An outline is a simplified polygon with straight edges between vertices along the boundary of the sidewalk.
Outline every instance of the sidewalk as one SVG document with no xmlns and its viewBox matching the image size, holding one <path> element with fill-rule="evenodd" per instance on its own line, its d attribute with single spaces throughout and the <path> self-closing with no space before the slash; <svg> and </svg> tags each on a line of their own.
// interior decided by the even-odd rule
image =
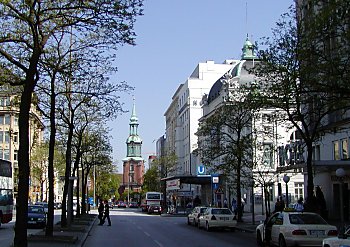
<svg viewBox="0 0 350 247">
<path fill-rule="evenodd" d="M 48 247 L 46 246 L 55 247 L 72 247 L 74 246 L 79 247 L 83 245 L 88 235 L 92 228 L 97 217 L 97 214 L 87 214 L 82 216 L 79 218 L 75 218 L 70 227 L 62 228 L 58 225 L 55 225 L 53 235 L 52 237 L 46 237 L 44 230 L 32 235 L 28 235 L 28 247 Z"/>
</svg>

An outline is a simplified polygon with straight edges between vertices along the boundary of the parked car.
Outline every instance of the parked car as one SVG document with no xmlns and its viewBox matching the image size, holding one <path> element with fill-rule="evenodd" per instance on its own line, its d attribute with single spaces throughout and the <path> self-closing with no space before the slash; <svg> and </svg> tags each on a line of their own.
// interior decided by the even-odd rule
<svg viewBox="0 0 350 247">
<path fill-rule="evenodd" d="M 138 208 L 138 203 L 136 202 L 130 202 L 129 204 L 129 208 Z"/>
<path fill-rule="evenodd" d="M 162 212 L 162 207 L 159 205 L 150 205 L 148 209 L 148 214 L 161 214 Z"/>
<path fill-rule="evenodd" d="M 37 227 L 44 228 L 46 225 L 46 214 L 43 206 L 39 205 L 28 205 L 28 218 L 27 222 L 28 228 L 33 227 Z"/>
<path fill-rule="evenodd" d="M 43 207 L 46 214 L 47 212 L 48 214 L 48 203 L 46 202 L 36 202 L 35 205 L 38 205 Z"/>
<path fill-rule="evenodd" d="M 198 225 L 198 220 L 200 216 L 204 213 L 207 208 L 208 207 L 202 206 L 196 206 L 187 216 L 187 224 L 190 225 L 192 224 L 196 226 Z"/>
<path fill-rule="evenodd" d="M 234 213 L 229 209 L 227 208 L 207 208 L 203 214 L 198 218 L 198 228 L 204 227 L 207 231 L 209 231 L 213 228 L 227 228 L 233 231 L 234 231 L 237 224 Z"/>
<path fill-rule="evenodd" d="M 118 208 L 126 208 L 127 207 L 125 202 L 121 201 L 119 201 L 117 205 Z"/>
<path fill-rule="evenodd" d="M 321 246 L 323 239 L 332 236 L 337 236 L 338 232 L 336 227 L 327 223 L 319 214 L 308 212 L 283 211 L 281 212 L 276 212 L 263 223 L 257 226 L 256 231 L 257 242 L 259 246 L 265 246 L 266 244 L 282 246 Z"/>
<path fill-rule="evenodd" d="M 329 238 L 325 238 L 322 243 L 322 247 L 346 247 L 350 246 L 350 227 L 346 229 L 344 236 L 333 237 Z"/>
<path fill-rule="evenodd" d="M 113 210 L 114 204 L 113 202 L 108 202 L 108 204 L 111 210 L 112 208 Z"/>
</svg>

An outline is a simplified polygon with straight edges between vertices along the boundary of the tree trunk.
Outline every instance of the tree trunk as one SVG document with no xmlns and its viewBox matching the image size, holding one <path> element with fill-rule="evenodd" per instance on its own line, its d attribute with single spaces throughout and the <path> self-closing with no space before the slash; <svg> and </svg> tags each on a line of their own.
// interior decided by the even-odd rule
<svg viewBox="0 0 350 247">
<path fill-rule="evenodd" d="M 306 143 L 307 147 L 307 191 L 306 206 L 305 210 L 315 212 L 315 208 L 317 207 L 315 198 L 314 193 L 313 171 L 312 162 L 312 151 L 313 153 L 312 146 L 312 142 L 308 142 Z"/>
<path fill-rule="evenodd" d="M 48 216 L 47 219 L 47 223 L 45 233 L 46 236 L 53 236 L 54 213 L 54 160 L 55 138 L 56 132 L 55 117 L 56 97 L 55 93 L 54 80 L 51 81 L 50 110 L 50 135 L 49 146 L 48 169 L 49 191 Z"/>
<path fill-rule="evenodd" d="M 29 115 L 31 106 L 32 96 L 33 91 L 36 83 L 34 79 L 35 73 L 35 68 L 26 78 L 26 82 L 21 98 L 19 117 L 19 143 L 18 160 L 19 164 L 18 181 L 18 195 L 16 203 L 16 219 L 15 228 L 14 247 L 27 247 L 27 225 L 23 222 L 27 222 L 28 208 L 29 179 L 30 172 L 29 159 L 29 149 L 30 145 L 29 138 Z"/>
<path fill-rule="evenodd" d="M 71 175 L 71 146 L 73 134 L 73 127 L 71 124 L 70 126 L 67 140 L 66 155 L 66 162 L 65 181 L 63 195 L 62 210 L 61 221 L 61 225 L 62 227 L 66 227 L 67 225 L 67 198 L 68 192 L 69 178 Z"/>
<path fill-rule="evenodd" d="M 237 175 L 237 181 L 236 179 L 237 185 L 237 209 L 238 213 L 237 216 L 237 220 L 238 222 L 242 222 L 243 210 L 242 200 L 241 187 L 241 159 L 242 158 L 238 157 L 237 164 L 237 171 L 236 169 Z"/>
</svg>

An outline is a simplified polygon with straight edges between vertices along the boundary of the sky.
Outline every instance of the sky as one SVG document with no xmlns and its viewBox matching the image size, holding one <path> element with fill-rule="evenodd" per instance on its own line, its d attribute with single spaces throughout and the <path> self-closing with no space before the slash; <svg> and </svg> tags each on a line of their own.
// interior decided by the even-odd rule
<svg viewBox="0 0 350 247">
<path fill-rule="evenodd" d="M 216 63 L 222 63 L 227 59 L 240 59 L 244 42 L 247 35 L 253 43 L 271 35 L 271 30 L 282 14 L 288 11 L 288 7 L 293 4 L 294 0 L 144 0 L 144 15 L 137 18 L 134 29 L 137 35 L 135 46 L 121 46 L 117 53 L 117 60 L 118 72 L 110 79 L 117 82 L 124 81 L 135 88 L 130 94 L 120 94 L 124 109 L 130 111 L 107 123 L 111 130 L 111 144 L 113 148 L 113 160 L 117 167 L 118 173 L 122 173 L 122 161 L 126 156 L 126 140 L 129 134 L 129 124 L 134 96 L 136 107 L 136 111 L 139 122 L 138 132 L 143 141 L 142 148 L 142 156 L 146 162 L 145 166 L 148 167 L 148 156 L 155 153 L 156 140 L 165 134 L 165 119 L 164 114 L 169 106 L 173 95 L 180 84 L 185 82 L 199 63 L 212 60 Z"/>
</svg>

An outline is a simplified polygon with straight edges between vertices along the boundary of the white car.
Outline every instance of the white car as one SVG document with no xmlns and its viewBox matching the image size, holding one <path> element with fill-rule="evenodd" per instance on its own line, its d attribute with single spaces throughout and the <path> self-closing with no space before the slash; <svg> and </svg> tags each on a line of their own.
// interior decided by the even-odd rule
<svg viewBox="0 0 350 247">
<path fill-rule="evenodd" d="M 199 217 L 198 222 L 198 228 L 204 227 L 207 231 L 209 231 L 213 228 L 228 228 L 234 231 L 237 224 L 237 222 L 235 218 L 235 216 L 231 210 L 227 208 L 207 208 L 203 214 Z"/>
<path fill-rule="evenodd" d="M 336 226 L 330 225 L 319 215 L 315 213 L 307 212 L 284 211 L 282 212 L 276 212 L 263 223 L 257 226 L 256 231 L 257 242 L 259 246 L 269 245 L 276 245 L 281 247 L 292 246 L 321 246 L 323 239 L 333 236 L 337 236 L 338 232 Z"/>
<path fill-rule="evenodd" d="M 344 238 L 337 237 L 327 238 L 324 239 L 322 245 L 322 247 L 350 247 L 350 228 L 349 228 L 345 231 Z"/>
<path fill-rule="evenodd" d="M 202 206 L 197 206 L 188 214 L 187 219 L 187 224 L 190 225 L 192 224 L 196 226 L 198 225 L 198 220 L 200 216 L 204 213 L 207 208 L 208 207 Z"/>
</svg>

